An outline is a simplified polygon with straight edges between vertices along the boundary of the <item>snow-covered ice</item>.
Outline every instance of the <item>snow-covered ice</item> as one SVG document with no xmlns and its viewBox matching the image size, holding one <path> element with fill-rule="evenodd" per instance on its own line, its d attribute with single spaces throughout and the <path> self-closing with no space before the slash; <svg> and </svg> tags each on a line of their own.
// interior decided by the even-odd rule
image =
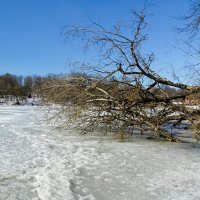
<svg viewBox="0 0 200 200">
<path fill-rule="evenodd" d="M 116 136 L 102 136 L 96 134 L 81 136 L 73 132 L 57 131 L 53 130 L 44 123 L 41 123 L 42 116 L 41 111 L 29 106 L 2 106 L 0 109 L 0 200 L 8 199 L 9 200 L 27 200 L 31 199 L 35 200 L 39 199 L 44 200 L 116 200 L 200 200 L 200 148 L 194 148 L 189 144 L 179 144 L 164 142 L 159 142 L 137 138 L 130 139 L 123 143 L 120 142 Z"/>
</svg>

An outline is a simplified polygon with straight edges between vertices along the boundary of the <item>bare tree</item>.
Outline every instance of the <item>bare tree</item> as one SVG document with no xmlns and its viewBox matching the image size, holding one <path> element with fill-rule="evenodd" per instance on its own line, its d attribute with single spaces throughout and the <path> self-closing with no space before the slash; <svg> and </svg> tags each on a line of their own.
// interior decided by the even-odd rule
<svg viewBox="0 0 200 200">
<path fill-rule="evenodd" d="M 53 119 L 61 115 L 64 123 L 71 124 L 80 130 L 84 133 L 90 132 L 98 128 L 103 128 L 107 131 L 112 131 L 120 133 L 122 139 L 127 132 L 134 132 L 136 129 L 141 131 L 141 134 L 146 133 L 165 138 L 171 141 L 181 142 L 181 140 L 170 133 L 165 127 L 166 124 L 172 124 L 175 126 L 186 120 L 189 125 L 194 128 L 196 139 L 200 133 L 198 128 L 200 123 L 199 118 L 200 110 L 185 106 L 184 102 L 187 97 L 200 91 L 200 86 L 194 86 L 176 82 L 170 80 L 161 76 L 152 69 L 154 58 L 153 52 L 145 55 L 143 45 L 148 36 L 145 31 L 147 26 L 146 20 L 145 9 L 139 12 L 132 11 L 133 20 L 128 24 L 115 26 L 110 30 L 92 21 L 92 26 L 86 27 L 69 26 L 65 28 L 66 37 L 81 37 L 85 43 L 85 47 L 93 46 L 102 52 L 98 65 L 94 66 L 83 64 L 86 69 L 94 70 L 91 76 L 84 74 L 76 74 L 66 77 L 61 77 L 51 80 L 44 81 L 41 87 L 36 90 L 43 94 L 45 103 L 55 103 L 59 104 L 56 114 L 50 117 Z M 169 94 L 163 86 L 166 86 L 176 92 Z"/>
<path fill-rule="evenodd" d="M 199 83 L 200 68 L 199 70 L 200 65 L 199 54 L 200 54 L 199 43 L 199 38 L 200 18 L 200 1 L 198 0 L 190 0 L 189 3 L 190 3 L 188 8 L 184 14 L 180 18 L 183 23 L 182 27 L 177 27 L 178 33 L 181 33 L 184 39 L 182 41 L 183 46 L 177 48 L 180 50 L 189 58 L 189 64 L 186 65 L 185 68 L 188 69 L 193 79 L 194 80 Z"/>
<path fill-rule="evenodd" d="M 191 0 L 190 2 L 189 9 L 188 9 L 186 14 L 185 14 L 180 18 L 184 21 L 184 25 L 183 27 L 178 29 L 180 32 L 184 32 L 188 33 L 191 38 L 193 38 L 197 36 L 199 32 L 200 24 L 200 1 L 198 0 Z"/>
</svg>

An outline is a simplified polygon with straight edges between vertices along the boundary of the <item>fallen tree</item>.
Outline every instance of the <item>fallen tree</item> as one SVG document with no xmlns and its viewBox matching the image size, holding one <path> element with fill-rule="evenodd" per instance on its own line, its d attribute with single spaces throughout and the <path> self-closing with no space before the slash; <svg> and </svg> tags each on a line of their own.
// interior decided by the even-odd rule
<svg viewBox="0 0 200 200">
<path fill-rule="evenodd" d="M 51 120 L 61 116 L 63 120 L 63 125 L 71 125 L 80 130 L 81 132 L 86 133 L 93 131 L 101 127 L 107 131 L 118 132 L 123 138 L 127 132 L 133 133 L 136 129 L 141 131 L 141 134 L 146 133 L 165 138 L 171 141 L 180 142 L 182 141 L 164 128 L 166 124 L 180 125 L 183 121 L 187 121 L 188 126 L 192 129 L 191 133 L 198 141 L 200 133 L 200 118 L 199 120 L 200 109 L 194 108 L 185 105 L 185 100 L 190 96 L 200 92 L 200 87 L 172 81 L 161 76 L 153 70 L 153 66 L 154 57 L 153 53 L 146 54 L 144 50 L 143 45 L 147 37 L 145 30 L 147 24 L 145 20 L 145 9 L 140 12 L 136 12 L 132 11 L 133 20 L 131 22 L 131 27 L 126 24 L 119 26 L 115 26 L 110 30 L 92 21 L 93 26 L 89 28 L 73 26 L 65 27 L 65 33 L 67 37 L 81 37 L 85 43 L 87 48 L 89 45 L 99 49 L 102 54 L 100 59 L 98 65 L 94 66 L 83 64 L 85 70 L 85 74 L 73 74 L 66 77 L 58 77 L 48 80 L 44 80 L 36 90 L 38 93 L 43 94 L 43 98 L 44 102 L 50 104 L 54 103 L 59 104 L 56 114 L 51 116 Z M 173 93 L 167 92 L 166 87 L 171 88 Z M 92 75 L 88 75 L 87 70 L 93 71 Z"/>
</svg>

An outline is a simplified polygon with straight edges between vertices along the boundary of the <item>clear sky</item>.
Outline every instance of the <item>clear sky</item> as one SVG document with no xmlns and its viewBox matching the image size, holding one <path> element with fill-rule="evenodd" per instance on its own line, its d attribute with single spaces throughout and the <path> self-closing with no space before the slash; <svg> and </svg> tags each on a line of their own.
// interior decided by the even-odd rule
<svg viewBox="0 0 200 200">
<path fill-rule="evenodd" d="M 83 55 L 81 50 L 81 44 L 75 41 L 65 42 L 60 28 L 66 25 L 86 25 L 89 23 L 88 18 L 89 17 L 102 24 L 108 26 L 120 21 L 128 19 L 130 9 L 142 6 L 145 1 L 141 0 L 0 0 L 0 25 L 1 29 L 0 34 L 0 74 L 8 72 L 13 74 L 22 75 L 30 75 L 35 74 L 40 75 L 44 75 L 48 73 L 65 73 L 69 71 L 68 64 L 70 61 L 90 59 L 90 55 Z M 153 14 L 149 19 L 150 27 L 150 39 L 147 45 L 147 49 L 154 52 L 156 57 L 155 65 L 159 65 L 159 69 L 166 71 L 173 65 L 177 68 L 187 62 L 187 58 L 173 48 L 173 45 L 176 44 L 180 36 L 173 32 L 173 27 L 178 26 L 181 22 L 174 18 L 180 16 L 187 8 L 188 4 L 188 0 L 149 0 L 148 2 L 154 4 L 149 11 Z"/>
</svg>

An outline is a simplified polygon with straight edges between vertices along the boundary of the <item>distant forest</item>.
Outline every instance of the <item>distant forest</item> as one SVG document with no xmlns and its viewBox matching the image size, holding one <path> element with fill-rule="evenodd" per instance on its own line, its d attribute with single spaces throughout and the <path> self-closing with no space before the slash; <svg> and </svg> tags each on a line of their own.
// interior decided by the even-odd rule
<svg viewBox="0 0 200 200">
<path fill-rule="evenodd" d="M 42 93 L 41 90 L 41 85 L 47 84 L 54 85 L 58 80 L 62 80 L 64 79 L 66 81 L 80 76 L 83 77 L 88 77 L 85 74 L 73 73 L 67 75 L 61 74 L 49 74 L 45 76 L 40 76 L 36 75 L 30 76 L 15 75 L 8 73 L 7 73 L 3 75 L 0 75 L 0 98 L 2 98 L 9 95 L 17 97 L 27 97 L 31 98 L 35 93 L 36 97 L 38 95 L 42 95 L 44 91 Z M 162 85 L 161 84 L 162 90 L 163 92 L 169 96 L 178 95 L 182 94 L 183 90 L 178 90 L 175 88 Z M 190 95 L 186 100 L 186 104 L 187 102 L 191 103 L 191 100 L 194 104 L 199 103 L 200 93 L 195 93 L 197 94 Z M 154 93 L 162 96 L 159 91 L 159 88 L 154 88 Z M 112 77 L 113 80 L 109 80 L 112 82 L 116 78 Z M 59 88 L 57 88 L 57 93 L 59 90 Z M 63 89 L 62 86 L 61 89 Z"/>
<path fill-rule="evenodd" d="M 29 76 L 15 75 L 8 73 L 7 73 L 3 75 L 0 75 L 0 97 L 5 97 L 3 96 L 11 95 L 17 97 L 23 97 L 21 96 L 28 97 L 32 97 L 33 91 L 36 86 L 41 82 L 41 80 L 49 79 L 50 78 L 58 76 L 50 74 L 52 75 L 43 76 L 45 77 L 35 75 L 33 76 Z"/>
<path fill-rule="evenodd" d="M 14 75 L 7 73 L 3 75 L 0 75 L 0 95 L 1 97 L 5 95 L 22 96 L 31 96 L 33 87 L 35 83 L 35 78 L 31 76 L 20 76 Z"/>
</svg>

